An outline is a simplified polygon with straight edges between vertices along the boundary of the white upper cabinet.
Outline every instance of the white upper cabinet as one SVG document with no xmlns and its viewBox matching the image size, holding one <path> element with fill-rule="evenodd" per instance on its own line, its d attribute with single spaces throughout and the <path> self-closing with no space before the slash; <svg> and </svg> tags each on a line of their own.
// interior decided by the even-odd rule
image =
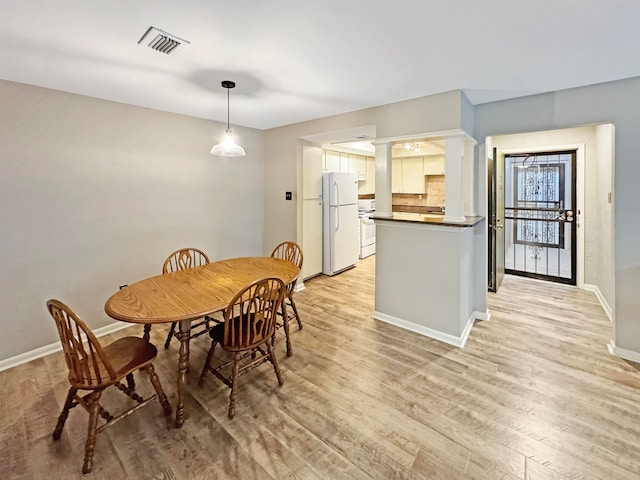
<svg viewBox="0 0 640 480">
<path fill-rule="evenodd" d="M 323 150 L 323 172 L 335 172 L 354 173 L 358 175 L 358 194 L 375 194 L 375 158 L 367 156 L 348 153 L 339 152 L 331 150 Z"/>
<path fill-rule="evenodd" d="M 362 178 L 367 177 L 367 157 L 358 155 L 360 156 L 357 156 L 357 169 L 356 173 L 358 174 L 359 178 Z"/>
<path fill-rule="evenodd" d="M 351 173 L 358 173 L 358 156 L 353 154 L 349 154 L 348 157 L 348 172 Z"/>
<path fill-rule="evenodd" d="M 349 154 L 345 153 L 339 153 L 339 157 L 340 167 L 339 171 L 344 173 L 348 173 L 350 172 L 349 167 Z"/>
<path fill-rule="evenodd" d="M 444 175 L 444 163 L 445 159 L 444 155 L 438 156 L 430 156 L 424 157 L 424 175 Z"/>
<path fill-rule="evenodd" d="M 375 157 L 365 157 L 366 169 L 366 193 L 371 194 L 375 194 L 375 178 L 376 174 L 375 167 Z"/>
<path fill-rule="evenodd" d="M 324 172 L 340 172 L 340 157 L 338 152 L 328 151 L 328 149 L 325 153 L 325 165 Z"/>
<path fill-rule="evenodd" d="M 375 158 L 371 157 L 359 156 L 358 161 L 359 168 L 362 169 L 356 173 L 358 173 L 358 190 L 359 194 L 375 194 Z"/>
<path fill-rule="evenodd" d="M 423 157 L 409 157 L 402 159 L 402 187 L 404 193 L 425 193 L 424 184 L 424 178 Z"/>
<path fill-rule="evenodd" d="M 406 158 L 394 158 L 392 161 L 392 193 L 415 193 L 420 194 L 425 193 L 423 157 L 408 157 Z"/>
</svg>

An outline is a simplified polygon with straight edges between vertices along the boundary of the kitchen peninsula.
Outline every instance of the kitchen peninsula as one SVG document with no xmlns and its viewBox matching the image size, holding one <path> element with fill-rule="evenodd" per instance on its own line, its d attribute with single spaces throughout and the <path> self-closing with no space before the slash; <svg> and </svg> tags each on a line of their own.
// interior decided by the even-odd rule
<svg viewBox="0 0 640 480">
<path fill-rule="evenodd" d="M 390 188 L 384 194 L 380 186 L 391 186 L 389 162 L 392 141 L 378 141 L 376 152 L 377 179 L 376 214 L 372 217 L 376 225 L 376 285 L 374 318 L 459 347 L 463 347 L 475 321 L 488 319 L 486 297 L 487 287 L 486 244 L 486 218 L 475 214 L 474 192 L 478 179 L 473 177 L 473 140 L 460 131 L 445 134 L 446 156 L 445 214 L 392 212 Z"/>
</svg>

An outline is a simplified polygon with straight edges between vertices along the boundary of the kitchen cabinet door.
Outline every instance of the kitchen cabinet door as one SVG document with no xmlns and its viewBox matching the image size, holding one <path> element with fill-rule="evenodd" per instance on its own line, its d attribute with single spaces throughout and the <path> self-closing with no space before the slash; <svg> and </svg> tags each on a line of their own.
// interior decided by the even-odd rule
<svg viewBox="0 0 640 480">
<path fill-rule="evenodd" d="M 348 157 L 348 172 L 351 173 L 358 173 L 358 157 L 357 155 L 349 154 Z"/>
<path fill-rule="evenodd" d="M 367 157 L 363 156 L 357 156 L 357 173 L 359 177 L 366 177 L 367 175 Z"/>
<path fill-rule="evenodd" d="M 425 192 L 423 158 L 421 157 L 410 157 L 402 159 L 402 193 L 416 193 L 420 194 Z"/>
<path fill-rule="evenodd" d="M 371 194 L 375 194 L 375 158 L 371 157 L 366 157 L 366 185 L 367 183 L 366 193 Z"/>
<path fill-rule="evenodd" d="M 444 156 L 431 156 L 429 157 L 424 157 L 424 175 L 444 175 Z"/>
<path fill-rule="evenodd" d="M 340 160 L 338 152 L 330 151 L 325 151 L 325 167 L 324 172 L 340 172 Z"/>
<path fill-rule="evenodd" d="M 339 171 L 345 173 L 349 173 L 349 154 L 345 153 L 339 153 L 340 169 Z"/>
</svg>

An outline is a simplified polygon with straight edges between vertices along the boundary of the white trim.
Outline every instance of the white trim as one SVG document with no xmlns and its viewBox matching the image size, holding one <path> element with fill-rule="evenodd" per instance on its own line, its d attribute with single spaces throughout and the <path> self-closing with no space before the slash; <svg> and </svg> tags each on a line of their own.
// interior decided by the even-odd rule
<svg viewBox="0 0 640 480">
<path fill-rule="evenodd" d="M 59 340 L 57 342 L 34 349 L 0 361 L 0 372 L 28 362 L 62 350 L 62 346 Z M 96 337 L 101 337 L 118 331 L 135 325 L 135 324 L 117 321 L 113 323 L 95 330 L 93 332 Z"/>
<path fill-rule="evenodd" d="M 491 314 L 489 310 L 484 311 L 486 312 L 480 312 L 474 311 L 472 315 L 475 319 L 475 320 L 488 321 L 491 319 Z"/>
<path fill-rule="evenodd" d="M 296 283 L 296 287 L 294 288 L 294 292 L 298 292 L 304 290 L 305 290 L 304 282 L 302 281 L 300 281 Z"/>
<path fill-rule="evenodd" d="M 584 290 L 594 292 L 610 322 L 613 322 L 613 313 L 611 308 L 597 285 L 587 284 L 583 285 Z"/>
<path fill-rule="evenodd" d="M 393 316 L 376 311 L 373 312 L 374 319 L 429 337 L 460 348 L 464 347 L 473 325 L 476 319 L 480 320 L 487 315 L 487 313 L 473 312 L 468 320 L 462 333 L 459 337 L 452 335 L 407 321 Z"/>
<path fill-rule="evenodd" d="M 478 141 L 472 137 L 465 131 L 461 129 L 448 129 L 450 130 L 445 130 L 419 133 L 381 138 L 377 138 L 370 142 L 374 145 L 383 145 L 389 143 L 401 143 L 407 141 L 427 140 L 437 138 L 443 138 L 463 136 L 467 142 L 469 141 L 476 145 Z"/>
<path fill-rule="evenodd" d="M 633 351 L 620 348 L 616 346 L 612 339 L 607 345 L 608 350 L 610 354 L 617 356 L 624 359 L 640 363 L 640 353 Z"/>
</svg>

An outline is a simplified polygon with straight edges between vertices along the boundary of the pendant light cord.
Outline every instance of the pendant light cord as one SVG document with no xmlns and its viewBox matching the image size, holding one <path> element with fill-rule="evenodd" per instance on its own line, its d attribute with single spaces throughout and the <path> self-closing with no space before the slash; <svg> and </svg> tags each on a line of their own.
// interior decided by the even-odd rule
<svg viewBox="0 0 640 480">
<path fill-rule="evenodd" d="M 230 95 L 229 97 L 230 88 L 227 87 L 227 94 L 228 98 L 227 105 L 228 106 L 227 111 L 228 115 L 227 130 L 231 129 L 230 128 L 229 121 L 229 113 L 230 109 L 229 105 L 230 101 Z"/>
</svg>

